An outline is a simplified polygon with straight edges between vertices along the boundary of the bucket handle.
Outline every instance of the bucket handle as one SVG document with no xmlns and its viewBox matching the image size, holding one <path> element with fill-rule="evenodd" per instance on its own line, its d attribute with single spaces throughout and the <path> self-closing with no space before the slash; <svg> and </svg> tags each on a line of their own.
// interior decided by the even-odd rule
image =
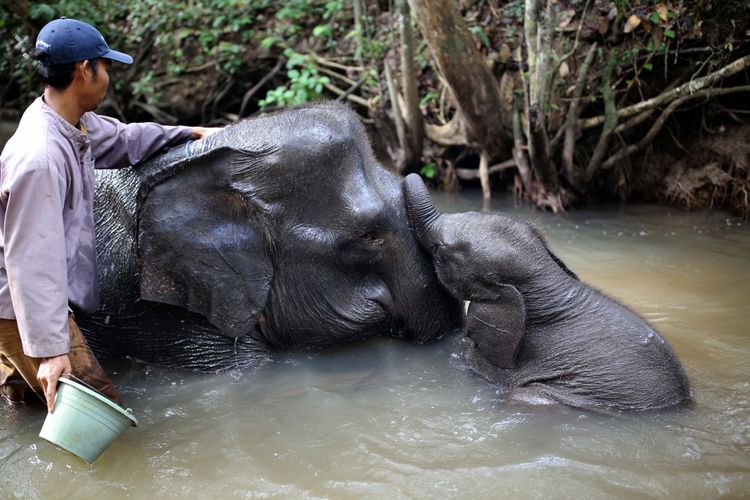
<svg viewBox="0 0 750 500">
<path fill-rule="evenodd" d="M 89 384 L 77 377 L 71 373 L 70 373 L 65 376 L 65 378 L 69 378 L 91 390 L 98 394 L 99 394 L 108 399 L 106 396 L 96 389 Z M 119 407 L 121 408 L 132 417 L 134 418 L 134 414 L 133 409 L 129 408 Z"/>
</svg>

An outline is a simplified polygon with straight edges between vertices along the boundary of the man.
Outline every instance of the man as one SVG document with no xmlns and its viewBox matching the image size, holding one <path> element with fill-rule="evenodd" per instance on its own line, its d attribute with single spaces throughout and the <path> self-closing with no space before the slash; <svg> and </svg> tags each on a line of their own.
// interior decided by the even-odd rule
<svg viewBox="0 0 750 500">
<path fill-rule="evenodd" d="M 49 411 L 53 411 L 58 377 L 73 374 L 120 404 L 120 396 L 90 350 L 72 316 L 71 306 L 91 313 L 98 305 L 93 209 L 94 167 L 115 168 L 138 164 L 163 147 L 192 138 L 197 140 L 207 133 L 205 129 L 144 123 L 126 124 L 93 113 L 105 96 L 109 81 L 108 70 L 112 60 L 131 65 L 132 57 L 110 49 L 99 31 L 84 22 L 63 18 L 48 23 L 40 32 L 32 55 L 38 62 L 38 70 L 44 84 L 44 93 L 27 108 L 13 137 L 9 140 L 0 156 L 0 394 L 12 401 L 28 401 L 43 395 Z"/>
</svg>

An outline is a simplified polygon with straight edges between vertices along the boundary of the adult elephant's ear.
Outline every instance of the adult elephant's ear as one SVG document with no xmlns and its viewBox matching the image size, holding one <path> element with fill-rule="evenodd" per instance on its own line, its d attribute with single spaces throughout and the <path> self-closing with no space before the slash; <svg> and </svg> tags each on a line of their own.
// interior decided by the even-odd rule
<svg viewBox="0 0 750 500">
<path fill-rule="evenodd" d="M 239 338 L 251 331 L 265 305 L 273 273 L 271 262 L 262 230 L 262 211 L 253 202 L 230 187 L 234 165 L 257 161 L 259 154 L 223 147 L 143 173 L 138 200 L 138 237 L 140 298 L 147 300 L 175 305 L 202 315 L 225 335 Z"/>
</svg>

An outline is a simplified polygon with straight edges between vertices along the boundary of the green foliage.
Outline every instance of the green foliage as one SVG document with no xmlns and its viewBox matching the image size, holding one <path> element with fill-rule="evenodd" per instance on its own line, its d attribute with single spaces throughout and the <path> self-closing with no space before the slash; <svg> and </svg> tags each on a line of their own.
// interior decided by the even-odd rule
<svg viewBox="0 0 750 500">
<path fill-rule="evenodd" d="M 281 42 L 282 39 L 276 36 L 272 35 L 264 38 L 261 42 L 261 48 L 268 49 L 272 47 L 278 43 Z"/>
<path fill-rule="evenodd" d="M 514 18 L 519 21 L 523 19 L 524 15 L 524 0 L 513 0 L 506 3 L 502 8 L 502 15 L 508 17 Z"/>
<path fill-rule="evenodd" d="M 433 161 L 423 166 L 420 170 L 420 175 L 426 178 L 430 179 L 434 179 L 437 173 L 436 163 Z"/>
<path fill-rule="evenodd" d="M 317 25 L 313 30 L 313 36 L 318 37 L 324 37 L 329 38 L 333 36 L 333 31 L 331 25 Z"/>
<path fill-rule="evenodd" d="M 161 93 L 156 91 L 154 85 L 154 75 L 153 71 L 147 71 L 142 74 L 141 78 L 133 83 L 132 90 L 133 95 L 143 97 L 148 102 L 156 101 L 161 98 Z"/>
<path fill-rule="evenodd" d="M 115 89 L 128 91 L 137 99 L 156 106 L 162 101 L 167 87 L 180 78 L 201 68 L 220 68 L 223 79 L 241 75 L 247 66 L 247 50 L 257 47 L 267 50 L 285 49 L 296 44 L 300 35 L 312 33 L 311 39 L 322 39 L 326 47 L 336 46 L 337 30 L 342 29 L 335 19 L 352 17 L 345 10 L 348 4 L 343 0 L 290 0 L 283 2 L 268 0 L 179 0 L 175 2 L 156 0 L 126 1 L 103 0 L 83 1 L 58 0 L 32 4 L 28 17 L 40 25 L 60 16 L 81 19 L 99 28 L 111 46 L 136 56 L 142 53 L 150 57 L 148 66 L 130 74 L 135 76 L 128 83 L 117 79 L 124 71 L 112 70 L 112 85 Z M 263 106 L 297 104 L 321 97 L 329 78 L 319 73 L 314 58 L 287 50 L 287 83 L 270 91 L 262 102 Z M 26 25 L 2 8 L 0 12 L 1 46 L 9 56 L 0 61 L 0 70 L 23 85 L 32 97 L 38 90 L 32 61 L 22 55 L 31 50 L 33 42 Z M 388 48 L 383 43 L 369 40 L 356 49 L 381 58 Z"/>
<path fill-rule="evenodd" d="M 291 49 L 285 49 L 284 54 L 287 58 L 287 76 L 290 82 L 267 92 L 265 99 L 258 102 L 262 109 L 271 106 L 292 106 L 302 104 L 322 97 L 324 86 L 331 81 L 328 77 L 320 74 L 315 60 L 312 56 L 298 53 Z"/>
<path fill-rule="evenodd" d="M 438 96 L 438 92 L 434 90 L 430 90 L 432 91 L 427 92 L 420 100 L 419 104 L 420 108 L 424 108 L 431 102 L 437 100 Z"/>
<path fill-rule="evenodd" d="M 37 4 L 32 6 L 29 15 L 30 19 L 35 20 L 48 21 L 52 19 L 55 15 L 55 10 L 50 6 L 46 4 L 42 3 L 43 4 Z"/>
<path fill-rule="evenodd" d="M 355 54 L 355 58 L 364 57 L 376 61 L 383 59 L 388 50 L 388 46 L 386 42 L 374 38 L 366 37 L 362 39 L 362 45 L 357 48 L 358 53 Z M 345 37 L 356 37 L 356 28 Z"/>
<path fill-rule="evenodd" d="M 59 0 L 32 4 L 28 17 L 40 25 L 62 16 L 84 20 L 97 27 L 112 47 L 135 56 L 144 52 L 154 55 L 154 67 L 137 71 L 135 80 L 128 82 L 127 91 L 151 104 L 157 104 L 161 99 L 160 81 L 183 73 L 189 69 L 215 61 L 218 67 L 229 76 L 242 72 L 246 47 L 253 37 L 257 15 L 269 7 L 271 0 L 256 0 L 249 2 L 238 0 L 211 0 L 164 2 L 158 0 L 124 1 L 105 0 L 85 1 Z M 5 70 L 12 66 L 34 75 L 33 64 L 23 57 L 34 47 L 27 26 L 13 20 L 13 16 L 2 10 L 0 45 L 11 61 L 0 62 L 0 69 Z M 126 86 L 117 78 L 125 72 L 116 67 L 111 73 L 113 87 L 121 90 Z M 20 82 L 20 75 L 13 76 Z M 10 43 L 18 39 L 20 43 Z"/>
<path fill-rule="evenodd" d="M 281 9 L 276 13 L 277 18 L 281 20 L 299 20 L 310 14 L 311 11 L 309 2 L 302 0 L 287 0 L 283 5 Z"/>
<path fill-rule="evenodd" d="M 329 19 L 333 18 L 336 14 L 344 9 L 344 0 L 333 0 L 326 2 L 324 9 L 323 16 L 324 19 Z"/>
</svg>

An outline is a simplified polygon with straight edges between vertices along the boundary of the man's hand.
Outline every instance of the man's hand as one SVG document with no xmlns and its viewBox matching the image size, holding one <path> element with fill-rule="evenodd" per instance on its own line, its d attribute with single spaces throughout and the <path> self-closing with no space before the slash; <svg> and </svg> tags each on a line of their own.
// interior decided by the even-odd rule
<svg viewBox="0 0 750 500">
<path fill-rule="evenodd" d="M 44 358 L 41 363 L 38 370 L 37 378 L 44 390 L 49 413 L 54 410 L 54 404 L 58 380 L 61 375 L 69 375 L 72 370 L 70 361 L 68 355 L 64 354 L 59 356 Z"/>
<path fill-rule="evenodd" d="M 201 139 L 210 135 L 222 129 L 223 128 L 217 127 L 210 127 L 212 128 L 204 127 L 192 127 L 192 134 L 191 138 L 195 140 Z"/>
</svg>

